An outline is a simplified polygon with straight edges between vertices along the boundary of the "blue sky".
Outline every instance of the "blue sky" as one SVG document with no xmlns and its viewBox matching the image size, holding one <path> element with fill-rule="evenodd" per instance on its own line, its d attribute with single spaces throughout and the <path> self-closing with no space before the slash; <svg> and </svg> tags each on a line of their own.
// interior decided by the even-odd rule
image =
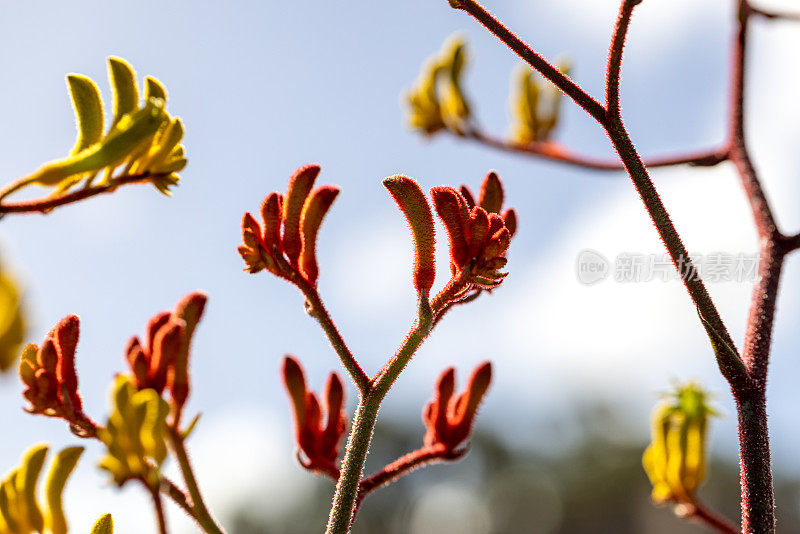
<svg viewBox="0 0 800 534">
<path fill-rule="evenodd" d="M 468 38 L 472 59 L 466 85 L 481 123 L 494 132 L 506 133 L 508 80 L 517 59 L 464 14 L 449 9 L 446 1 L 362 2 L 137 2 L 20 2 L 7 5 L 0 25 L 3 125 L 0 129 L 0 175 L 11 180 L 68 151 L 75 135 L 63 75 L 74 71 L 96 78 L 107 100 L 106 55 L 127 57 L 141 75 L 158 76 L 169 90 L 168 110 L 184 120 L 189 164 L 172 199 L 146 187 L 134 187 L 47 215 L 5 218 L 0 226 L 2 261 L 24 284 L 32 318 L 31 341 L 38 341 L 64 315 L 77 312 L 83 321 L 78 360 L 82 394 L 94 417 L 104 419 L 111 376 L 123 370 L 122 350 L 129 336 L 141 334 L 148 318 L 196 288 L 208 292 L 210 304 L 195 341 L 191 408 L 205 414 L 192 446 L 213 507 L 221 511 L 266 476 L 288 480 L 301 492 L 306 475 L 292 464 L 289 413 L 277 375 L 281 356 L 290 351 L 303 361 L 316 388 L 338 363 L 293 287 L 266 275 L 248 276 L 237 253 L 242 213 L 256 210 L 268 191 L 283 190 L 293 169 L 312 160 L 322 164 L 321 180 L 343 188 L 322 230 L 319 249 L 321 293 L 349 343 L 369 372 L 378 369 L 406 334 L 414 314 L 410 235 L 380 179 L 399 172 L 413 177 L 426 188 L 442 184 L 477 186 L 488 169 L 497 169 L 505 181 L 508 201 L 520 213 L 520 231 L 511 246 L 508 280 L 494 294 L 452 314 L 416 357 L 383 408 L 387 415 L 417 419 L 440 369 L 456 364 L 462 378 L 479 360 L 493 359 L 497 378 L 479 423 L 507 434 L 510 421 L 523 442 L 550 447 L 559 443 L 540 424 L 590 396 L 614 401 L 644 436 L 655 395 L 673 379 L 698 378 L 714 390 L 727 417 L 714 428 L 715 447 L 724 454 L 735 455 L 735 412 L 689 300 L 679 283 L 579 285 L 574 275 L 575 256 L 588 247 L 612 257 L 621 252 L 661 253 L 660 244 L 630 183 L 620 174 L 594 174 L 473 146 L 441 136 L 427 141 L 405 129 L 400 95 L 416 78 L 420 63 L 454 30 Z M 643 155 L 718 144 L 724 138 L 731 8 L 728 1 L 651 0 L 636 10 L 623 72 L 623 114 Z M 753 37 L 748 118 L 755 159 L 785 229 L 800 229 L 798 144 L 800 104 L 791 94 L 800 74 L 789 60 L 800 45 L 796 28 L 757 22 Z M 652 174 L 691 251 L 740 253 L 756 250 L 749 212 L 732 169 L 724 165 L 711 170 L 671 169 Z M 575 78 L 591 93 L 601 96 L 606 52 L 617 1 L 563 0 L 559 2 L 489 2 L 488 6 L 550 59 L 566 52 L 573 60 Z M 797 471 L 796 390 L 799 304 L 800 262 L 795 257 L 787 264 L 777 323 L 769 395 L 776 468 Z M 101 450 L 90 446 L 67 496 L 76 533 L 107 509 L 117 514 L 120 533 L 144 531 L 135 522 L 149 505 L 137 489 L 117 493 L 94 466 Z M 59 422 L 23 415 L 18 381 L 13 377 L 0 380 L 0 415 L 10 428 L 0 447 L 7 468 L 32 441 L 47 441 L 60 446 L 77 442 Z M 601 130 L 568 102 L 559 139 L 583 153 L 612 155 Z M 743 334 L 750 287 L 727 283 L 710 288 L 737 341 Z M 439 285 L 444 282 L 446 245 L 442 240 Z"/>
</svg>

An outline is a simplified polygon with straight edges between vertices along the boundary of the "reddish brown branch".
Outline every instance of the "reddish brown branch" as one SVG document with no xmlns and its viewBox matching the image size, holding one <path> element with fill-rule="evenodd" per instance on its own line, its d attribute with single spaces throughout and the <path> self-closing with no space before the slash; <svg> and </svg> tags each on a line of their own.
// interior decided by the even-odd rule
<svg viewBox="0 0 800 534">
<path fill-rule="evenodd" d="M 726 534 L 740 534 L 741 530 L 734 524 L 726 518 L 707 508 L 699 503 L 682 506 L 676 510 L 676 514 L 685 519 L 703 524 L 714 531 Z"/>
<path fill-rule="evenodd" d="M 509 152 L 531 155 L 543 159 L 588 169 L 606 171 L 619 171 L 626 169 L 618 160 L 596 158 L 573 152 L 565 146 L 551 141 L 545 142 L 519 143 L 494 137 L 479 130 L 474 129 L 460 134 L 463 138 L 476 141 L 486 146 Z M 693 166 L 704 167 L 714 166 L 728 159 L 728 147 L 723 148 L 656 157 L 646 160 L 645 164 L 647 168 L 676 166 L 686 164 Z"/>
<path fill-rule="evenodd" d="M 786 253 L 788 253 L 800 249 L 800 233 L 796 234 L 796 235 L 784 238 L 784 249 Z"/>
<path fill-rule="evenodd" d="M 119 187 L 124 185 L 149 182 L 155 177 L 149 173 L 122 176 L 105 185 L 93 186 L 54 196 L 50 196 L 32 200 L 13 202 L 0 202 L 0 217 L 10 213 L 40 213 L 44 214 L 55 208 L 107 193 L 111 193 Z"/>
<path fill-rule="evenodd" d="M 465 10 L 529 64 L 533 68 L 571 98 L 590 115 L 595 118 L 598 122 L 603 123 L 606 115 L 604 107 L 563 73 L 553 66 L 533 50 L 474 0 L 456 0 L 457 8 Z"/>
<path fill-rule="evenodd" d="M 606 130 L 648 211 L 676 266 L 681 271 L 684 283 L 697 307 L 704 325 L 714 343 L 720 370 L 730 384 L 736 401 L 739 421 L 742 487 L 742 527 L 745 532 L 774 532 L 773 496 L 765 399 L 765 384 L 778 285 L 783 259 L 787 251 L 797 248 L 798 237 L 785 238 L 780 232 L 747 150 L 744 133 L 744 89 L 747 23 L 754 11 L 745 0 L 739 0 L 739 23 L 734 50 L 730 151 L 728 155 L 736 165 L 749 200 L 761 242 L 760 278 L 754 289 L 743 357 L 739 357 L 734 344 L 688 254 L 624 126 L 619 107 L 619 79 L 625 39 L 633 10 L 640 0 L 623 0 L 609 53 L 607 72 L 606 108 L 597 109 L 587 105 L 583 106 Z M 541 70 L 530 57 L 543 61 L 472 0 L 457 0 L 460 7 L 471 14 L 537 70 Z"/>
<path fill-rule="evenodd" d="M 794 22 L 800 22 L 800 13 L 792 13 L 767 10 L 750 6 L 750 10 L 752 14 L 760 16 L 770 20 L 782 20 Z"/>
<path fill-rule="evenodd" d="M 356 510 L 368 494 L 381 487 L 387 485 L 408 474 L 424 466 L 443 461 L 454 461 L 460 459 L 465 454 L 467 449 L 449 450 L 442 444 L 438 444 L 431 446 L 425 446 L 408 454 L 389 464 L 379 471 L 361 480 L 359 487 L 359 492 L 356 506 Z"/>
</svg>

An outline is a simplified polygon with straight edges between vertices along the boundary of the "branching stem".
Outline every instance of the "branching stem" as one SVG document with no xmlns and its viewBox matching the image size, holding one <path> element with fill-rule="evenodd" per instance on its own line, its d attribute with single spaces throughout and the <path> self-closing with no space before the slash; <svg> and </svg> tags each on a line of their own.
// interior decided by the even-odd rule
<svg viewBox="0 0 800 534">
<path fill-rule="evenodd" d="M 738 22 L 733 54 L 732 99 L 729 140 L 725 148 L 700 161 L 711 165 L 729 158 L 737 169 L 750 204 L 760 241 L 759 279 L 754 287 L 746 335 L 741 357 L 693 264 L 624 126 L 620 111 L 619 96 L 620 71 L 626 34 L 634 7 L 642 0 L 623 0 L 611 44 L 607 69 L 606 105 L 602 106 L 536 54 L 474 0 L 456 0 L 457 7 L 468 12 L 522 58 L 582 107 L 603 126 L 636 188 L 654 224 L 680 273 L 710 338 L 728 350 L 717 350 L 717 360 L 721 372 L 730 384 L 736 402 L 739 422 L 742 488 L 742 530 L 747 533 L 774 532 L 774 507 L 765 401 L 766 381 L 772 330 L 780 276 L 785 255 L 800 248 L 800 234 L 788 237 L 781 234 L 748 152 L 744 127 L 744 103 L 747 31 L 750 16 L 758 15 L 773 19 L 800 19 L 793 15 L 773 13 L 753 8 L 746 0 L 737 0 Z M 542 145 L 525 150 L 474 133 L 473 138 L 499 148 L 526 151 L 535 155 L 580 165 L 584 162 L 566 154 L 554 159 Z M 704 510 L 698 509 L 697 514 L 703 519 Z M 607 167 L 590 165 L 582 165 L 593 168 Z"/>
</svg>

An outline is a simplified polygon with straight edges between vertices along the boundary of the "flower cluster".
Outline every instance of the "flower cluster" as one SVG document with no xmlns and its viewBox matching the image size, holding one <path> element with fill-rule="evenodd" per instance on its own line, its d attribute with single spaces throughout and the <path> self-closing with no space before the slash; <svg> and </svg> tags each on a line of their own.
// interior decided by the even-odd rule
<svg viewBox="0 0 800 534">
<path fill-rule="evenodd" d="M 195 292 L 187 295 L 180 300 L 172 312 L 163 312 L 154 316 L 147 325 L 147 342 L 144 346 L 137 336 L 130 340 L 126 349 L 126 359 L 131 369 L 131 381 L 138 390 L 154 389 L 160 396 L 165 389 L 169 390 L 174 404 L 174 408 L 178 414 L 188 398 L 190 386 L 188 368 L 190 347 L 193 333 L 203 314 L 207 298 L 203 293 Z"/>
<path fill-rule="evenodd" d="M 30 344 L 23 350 L 19 367 L 20 376 L 26 388 L 23 394 L 30 404 L 28 412 L 63 418 L 69 422 L 74 432 L 81 434 L 94 434 L 95 424 L 83 413 L 81 397 L 78 392 L 78 381 L 75 369 L 75 355 L 80 329 L 78 317 L 73 315 L 64 318 L 49 332 L 41 346 Z"/>
<path fill-rule="evenodd" d="M 483 290 L 489 290 L 500 284 L 507 274 L 500 271 L 507 264 L 506 253 L 517 226 L 517 218 L 514 209 L 508 209 L 501 214 L 504 194 L 501 182 L 496 173 L 490 172 L 483 181 L 477 205 L 472 194 L 465 185 L 458 190 L 443 186 L 431 188 L 433 204 L 449 235 L 452 279 L 431 303 L 436 314 L 449 305 L 460 301 Z M 435 277 L 435 261 L 434 254 L 435 242 L 432 212 L 424 193 L 412 179 L 397 175 L 384 180 L 384 186 L 388 189 L 406 217 L 414 238 L 416 255 L 414 269 L 414 282 L 419 294 L 427 296 Z"/>
<path fill-rule="evenodd" d="M 707 419 L 717 413 L 708 405 L 708 394 L 698 385 L 691 382 L 676 388 L 669 398 L 656 407 L 653 413 L 652 428 L 652 442 L 645 451 L 643 457 L 643 466 L 653 486 L 652 497 L 655 502 L 662 503 L 695 504 L 695 492 L 704 479 L 706 467 L 707 443 Z"/>
<path fill-rule="evenodd" d="M 446 227 L 450 240 L 451 269 L 454 274 L 468 270 L 471 274 L 470 279 L 475 285 L 485 289 L 490 289 L 500 284 L 507 274 L 499 271 L 507 264 L 506 254 L 511 239 L 516 232 L 517 222 L 516 212 L 512 209 L 508 209 L 501 213 L 504 199 L 504 193 L 501 181 L 495 172 L 488 172 L 482 184 L 477 205 L 471 192 L 463 185 L 459 191 L 449 187 L 436 187 L 430 190 L 436 211 Z"/>
<path fill-rule="evenodd" d="M 339 448 L 339 443 L 346 429 L 346 416 L 344 410 L 344 392 L 342 383 L 337 374 L 332 372 L 327 381 L 324 394 L 325 406 L 321 406 L 317 396 L 306 388 L 305 377 L 301 366 L 294 358 L 287 356 L 284 360 L 282 372 L 285 386 L 293 406 L 296 430 L 296 440 L 299 448 L 298 458 L 303 467 L 312 471 L 339 476 L 336 464 Z"/>
<path fill-rule="evenodd" d="M 461 88 L 461 78 L 466 61 L 465 43 L 458 36 L 451 36 L 444 44 L 441 51 L 427 60 L 424 64 L 416 84 L 408 93 L 406 97 L 409 107 L 409 126 L 429 135 L 446 128 L 458 132 L 463 131 L 470 116 L 470 108 Z"/>
<path fill-rule="evenodd" d="M 275 192 L 268 194 L 261 207 L 262 227 L 249 212 L 245 214 L 242 224 L 244 245 L 238 248 L 249 272 L 255 273 L 265 269 L 274 274 L 295 283 L 303 282 L 315 286 L 318 276 L 318 268 L 316 256 L 316 239 L 323 220 L 339 192 L 337 187 L 326 185 L 314 188 L 314 183 L 320 172 L 320 167 L 314 163 L 298 168 L 290 178 L 285 196 Z"/>
<path fill-rule="evenodd" d="M 448 453 L 458 455 L 457 447 L 469 437 L 478 407 L 489 387 L 491 380 L 492 371 L 490 362 L 485 362 L 474 370 L 465 391 L 454 398 L 455 380 L 455 371 L 452 367 L 445 370 L 440 376 L 437 382 L 434 398 L 426 407 L 423 413 L 423 421 L 427 430 L 424 440 L 426 447 L 442 446 Z"/>
<path fill-rule="evenodd" d="M 141 104 L 134 71 L 126 61 L 112 56 L 108 61 L 109 77 L 113 90 L 113 119 L 107 133 L 103 133 L 105 120 L 102 100 L 96 84 L 88 76 L 69 74 L 67 80 L 78 127 L 78 136 L 69 156 L 45 164 L 4 191 L 7 195 L 27 185 L 34 184 L 57 188 L 58 193 L 64 192 L 82 182 L 91 185 L 101 172 L 100 184 L 113 185 L 115 177 L 140 175 L 147 178 L 162 193 L 169 194 L 169 188 L 179 182 L 178 174 L 187 164 L 184 148 L 180 143 L 183 136 L 183 127 L 180 119 L 170 117 L 166 110 L 166 90 L 157 79 L 150 77 L 145 78 L 145 90 Z M 115 176 L 116 169 L 123 170 Z"/>
<path fill-rule="evenodd" d="M 23 456 L 20 466 L 12 470 L 0 483 L 0 534 L 27 534 L 35 532 L 51 534 L 66 534 L 68 530 L 67 523 L 62 504 L 62 495 L 67 481 L 83 452 L 83 447 L 68 447 L 60 451 L 54 459 L 46 479 L 45 493 L 46 497 L 44 511 L 37 497 L 37 486 L 49 449 L 48 445 L 33 445 Z"/>
<path fill-rule="evenodd" d="M 15 281 L 6 273 L 0 270 L 0 371 L 6 371 L 12 367 L 20 351 L 26 328 L 26 323 L 20 300 L 20 293 Z"/>
<path fill-rule="evenodd" d="M 519 143 L 527 143 L 548 141 L 559 121 L 561 102 L 561 91 L 551 83 L 543 79 L 532 71 L 527 65 L 520 65 L 514 75 L 514 82 L 509 99 L 512 119 L 511 134 L 513 140 Z M 569 74 L 570 67 L 568 63 L 562 62 L 558 67 L 563 74 Z"/>
<path fill-rule="evenodd" d="M 98 429 L 98 437 L 107 447 L 107 454 L 100 463 L 100 467 L 111 473 L 116 484 L 121 485 L 131 479 L 143 480 L 151 489 L 157 489 L 160 481 L 159 468 L 168 453 L 165 440 L 166 429 L 166 418 L 169 411 L 169 406 L 154 389 L 137 390 L 128 377 L 121 375 L 116 378 L 111 396 L 113 409 L 105 428 Z"/>
</svg>

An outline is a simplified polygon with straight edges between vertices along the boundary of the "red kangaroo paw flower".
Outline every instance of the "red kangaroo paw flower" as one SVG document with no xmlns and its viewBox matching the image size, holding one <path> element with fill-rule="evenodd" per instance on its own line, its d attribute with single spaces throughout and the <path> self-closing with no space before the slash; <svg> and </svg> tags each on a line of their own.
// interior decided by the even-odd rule
<svg viewBox="0 0 800 534">
<path fill-rule="evenodd" d="M 82 401 L 78 391 L 78 380 L 75 368 L 75 357 L 80 328 L 78 316 L 66 316 L 48 334 L 41 346 L 29 345 L 23 350 L 19 370 L 21 378 L 26 387 L 23 395 L 31 403 L 26 411 L 65 419 L 74 427 L 88 433 L 94 431 L 94 425 L 82 411 Z"/>
<path fill-rule="evenodd" d="M 465 392 L 453 399 L 455 375 L 452 367 L 444 371 L 437 382 L 434 398 L 426 407 L 423 413 L 423 421 L 427 429 L 424 441 L 426 446 L 443 445 L 449 452 L 456 452 L 457 447 L 470 436 L 477 410 L 491 382 L 491 362 L 485 362 L 473 371 Z"/>
<path fill-rule="evenodd" d="M 207 301 L 207 296 L 200 292 L 194 292 L 187 295 L 180 300 L 173 311 L 173 317 L 182 320 L 184 324 L 181 348 L 175 358 L 172 371 L 168 377 L 168 387 L 179 412 L 188 398 L 190 389 L 189 370 L 189 356 L 194 332 L 203 315 Z"/>
<path fill-rule="evenodd" d="M 479 198 L 479 205 L 489 213 L 500 213 L 504 198 L 504 193 L 502 184 L 497 174 L 493 170 L 486 175 L 481 187 Z"/>
<path fill-rule="evenodd" d="M 161 394 L 168 389 L 172 399 L 173 424 L 179 424 L 181 411 L 190 393 L 189 358 L 192 338 L 204 312 L 207 298 L 203 293 L 193 292 L 183 297 L 172 312 L 165 311 L 157 314 L 147 323 L 147 346 L 143 346 L 136 336 L 130 341 L 126 350 L 126 359 L 130 367 L 133 381 L 138 390 L 152 389 Z"/>
<path fill-rule="evenodd" d="M 469 261 L 468 240 L 468 227 L 464 221 L 468 221 L 469 215 L 465 200 L 454 188 L 439 186 L 431 189 L 430 193 L 437 213 L 444 224 L 449 236 L 451 260 L 457 267 L 463 267 Z"/>
<path fill-rule="evenodd" d="M 468 187 L 464 185 L 462 185 L 459 190 L 461 194 L 466 202 L 468 209 L 472 210 L 471 209 L 476 206 L 476 203 L 474 197 Z"/>
<path fill-rule="evenodd" d="M 338 476 L 336 461 L 339 450 L 339 443 L 346 430 L 346 418 L 344 410 L 344 391 L 341 381 L 336 373 L 331 373 L 325 387 L 325 406 L 321 406 L 315 394 L 307 390 L 304 373 L 299 363 L 292 356 L 285 356 L 282 368 L 283 381 L 293 407 L 296 432 L 296 439 L 299 451 L 302 455 L 297 455 L 301 463 L 305 468 L 315 472 Z M 323 408 L 326 412 L 323 418 Z"/>
<path fill-rule="evenodd" d="M 435 267 L 434 254 L 435 250 L 434 225 L 431 210 L 423 192 L 415 181 L 405 176 L 397 175 L 384 179 L 383 184 L 389 191 L 404 214 L 412 230 L 416 253 L 414 269 L 414 284 L 419 294 L 427 294 L 433 284 L 435 277 Z"/>
<path fill-rule="evenodd" d="M 512 238 L 515 234 L 517 229 L 517 216 L 515 211 L 513 208 L 509 208 L 504 212 L 502 216 L 504 220 L 507 229 L 508 229 Z"/>
<path fill-rule="evenodd" d="M 309 283 L 315 284 L 318 277 L 318 267 L 316 257 L 316 241 L 318 232 L 325 216 L 339 193 L 339 188 L 327 185 L 316 188 L 307 199 L 301 215 L 301 229 L 302 245 L 299 264 L 300 272 Z"/>
<path fill-rule="evenodd" d="M 476 206 L 471 210 L 469 222 L 470 236 L 469 248 L 470 256 L 474 258 L 478 256 L 484 246 L 489 230 L 489 220 L 487 212 L 483 208 Z"/>
<path fill-rule="evenodd" d="M 309 164 L 297 169 L 290 179 L 283 208 L 283 249 L 291 265 L 296 269 L 302 246 L 300 227 L 300 223 L 303 207 L 316 179 L 320 172 L 320 167 L 315 164 Z"/>
<path fill-rule="evenodd" d="M 335 186 L 322 186 L 312 190 L 321 168 L 315 164 L 308 164 L 296 170 L 290 178 L 285 197 L 276 192 L 269 193 L 261 205 L 261 216 L 264 228 L 247 213 L 242 223 L 243 245 L 237 248 L 247 266 L 246 270 L 254 274 L 264 269 L 297 285 L 305 282 L 314 286 L 319 275 L 316 257 L 316 238 L 323 219 L 339 192 Z"/>
<path fill-rule="evenodd" d="M 150 348 L 151 352 L 150 373 L 149 372 L 150 387 L 160 393 L 164 390 L 167 384 L 168 375 L 173 367 L 176 358 L 181 348 L 183 341 L 183 333 L 184 325 L 183 321 L 173 319 L 169 314 L 168 320 L 157 332 L 154 337 L 153 344 Z"/>
<path fill-rule="evenodd" d="M 268 255 L 272 256 L 276 249 L 278 254 L 283 253 L 283 246 L 281 238 L 281 227 L 283 219 L 282 214 L 282 196 L 276 192 L 271 192 L 265 199 L 261 207 L 261 214 L 264 225 L 263 244 Z"/>
<path fill-rule="evenodd" d="M 287 355 L 284 359 L 282 374 L 286 388 L 293 406 L 295 415 L 295 422 L 298 429 L 305 427 L 306 413 L 306 387 L 304 374 L 301 365 L 293 358 Z"/>
<path fill-rule="evenodd" d="M 510 240 L 516 230 L 517 224 L 516 213 L 511 208 L 500 214 L 504 197 L 502 184 L 497 174 L 491 171 L 483 181 L 479 198 L 480 205 L 475 205 L 474 197 L 467 186 L 461 186 L 459 192 L 447 187 L 438 187 L 431 190 L 437 213 L 444 223 L 450 239 L 452 280 L 435 299 L 435 313 L 439 312 L 454 304 L 471 300 L 483 290 L 489 290 L 499 285 L 508 274 L 498 271 L 507 264 L 506 255 Z"/>
</svg>

